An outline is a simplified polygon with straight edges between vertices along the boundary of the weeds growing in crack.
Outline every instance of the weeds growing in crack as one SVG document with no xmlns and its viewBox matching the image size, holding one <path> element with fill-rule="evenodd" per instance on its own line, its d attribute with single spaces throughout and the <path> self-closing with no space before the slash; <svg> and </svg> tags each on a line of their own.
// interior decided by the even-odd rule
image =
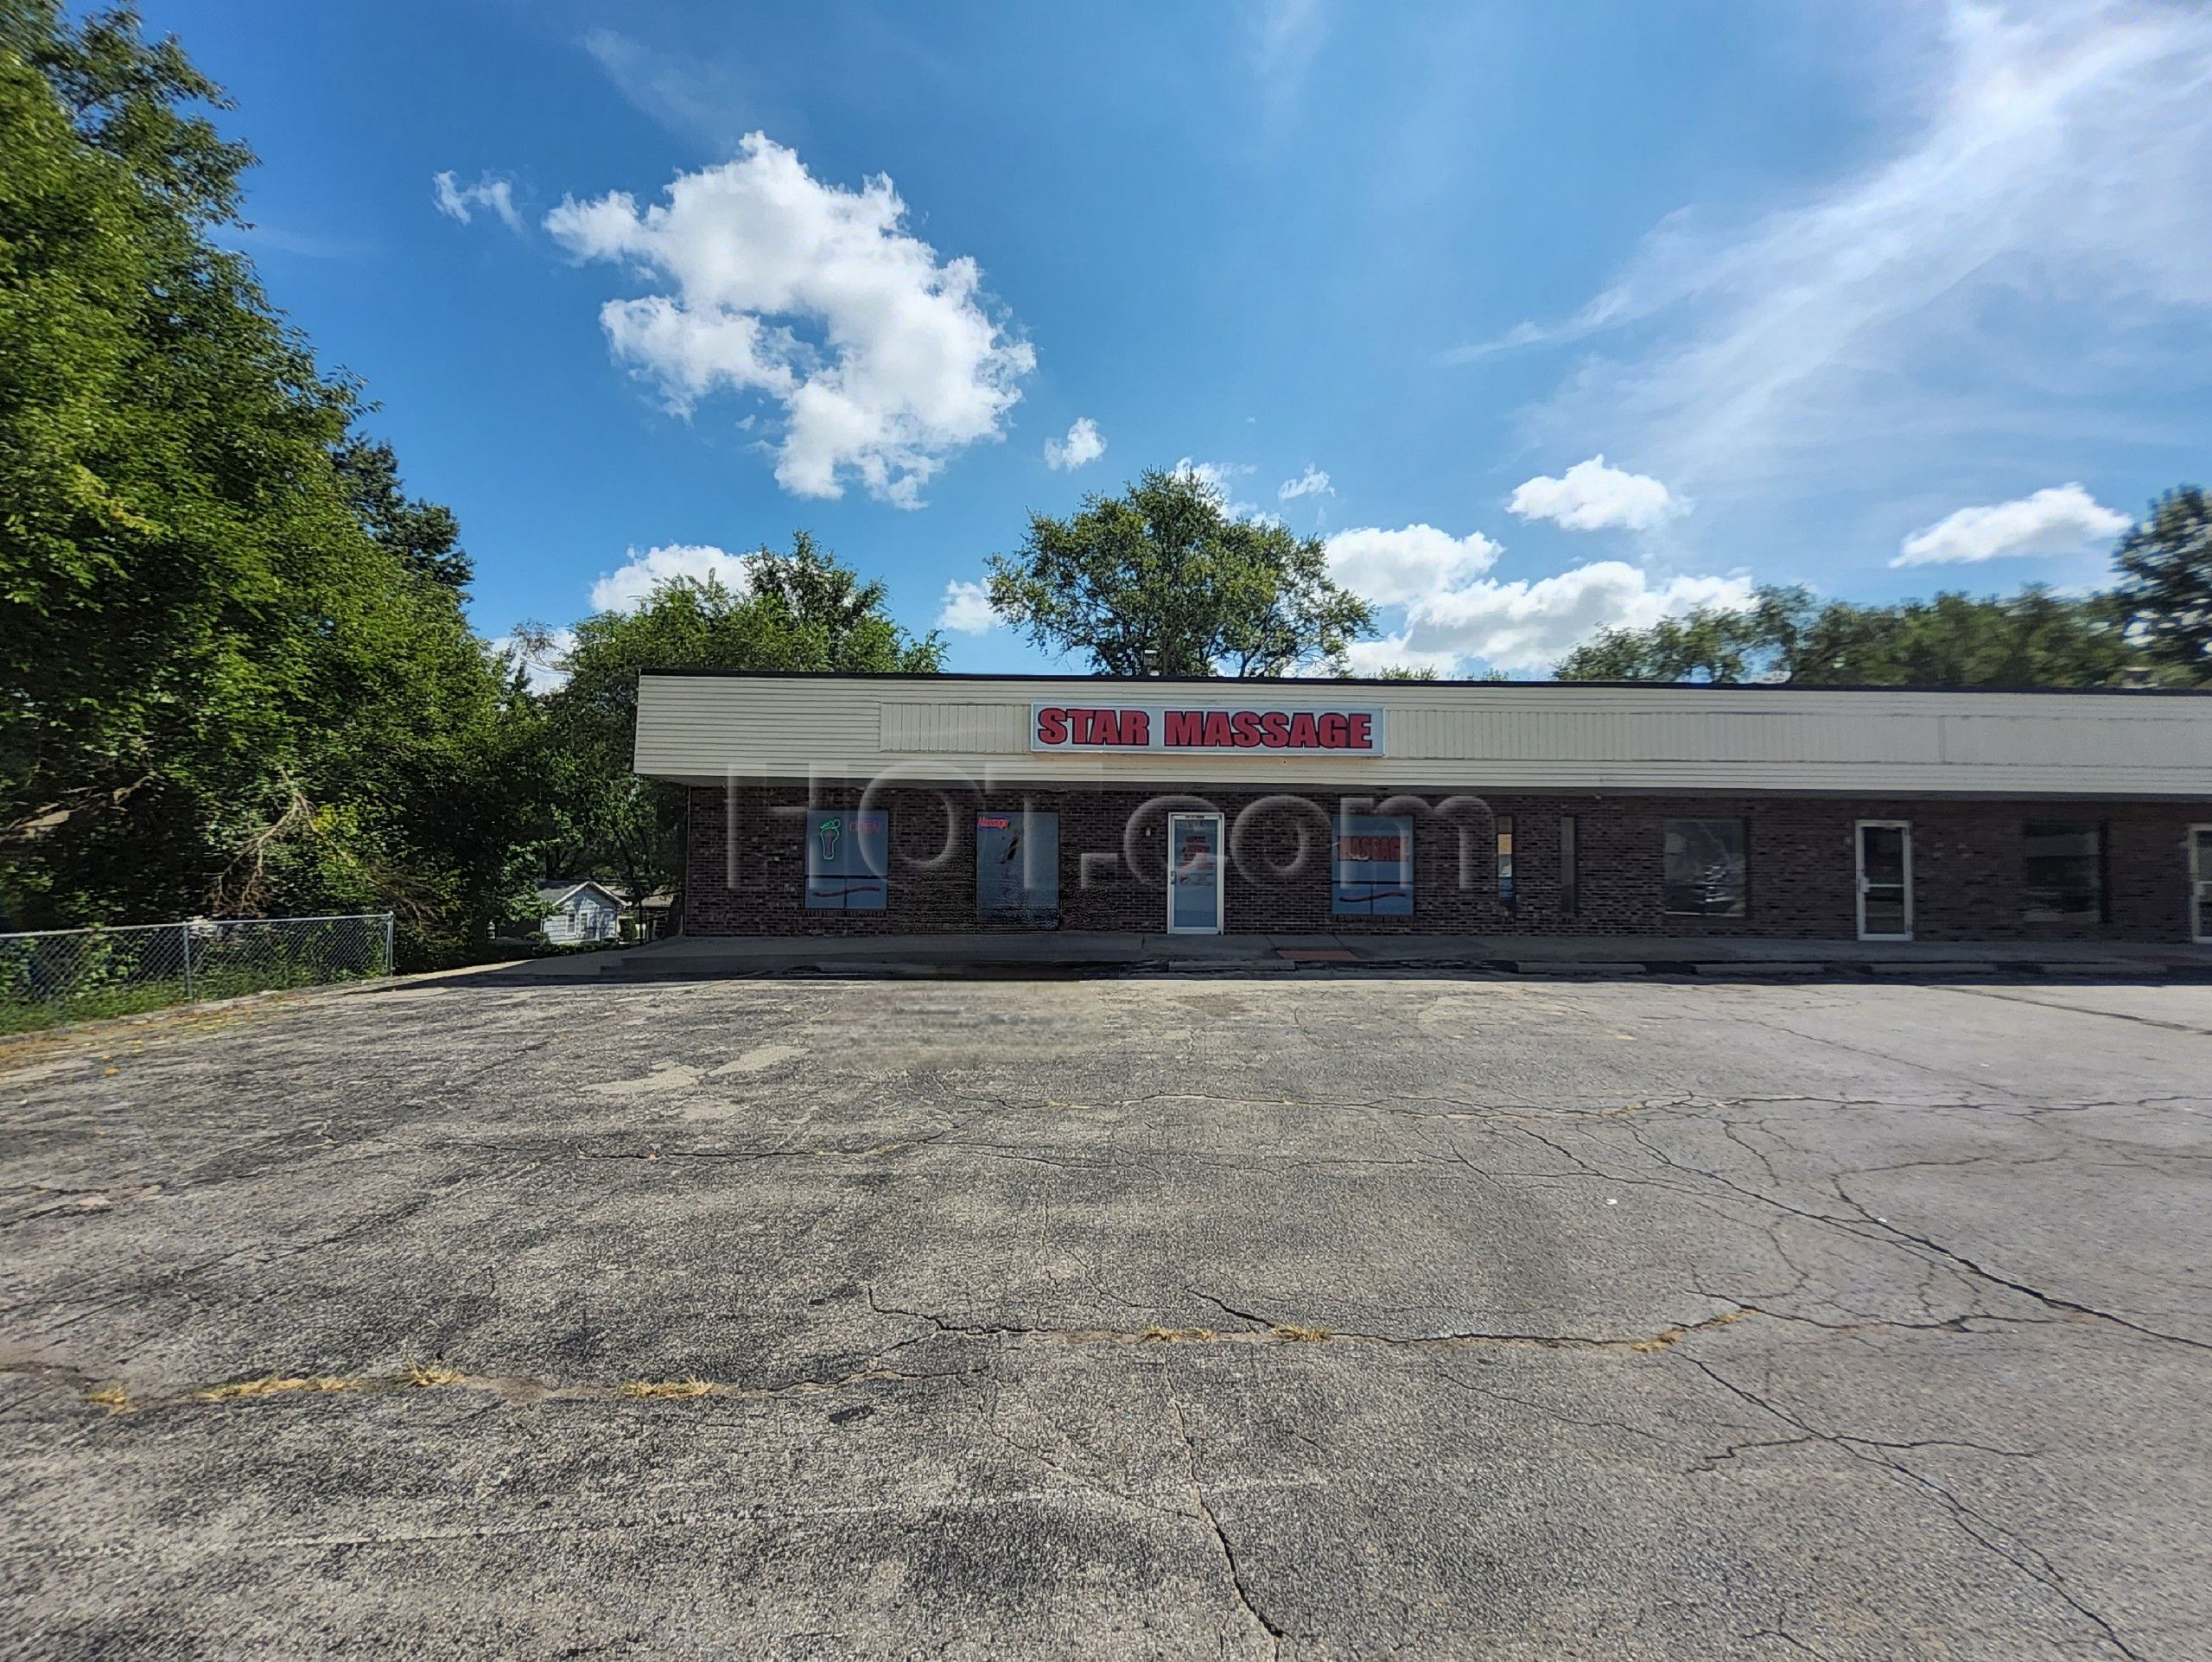
<svg viewBox="0 0 2212 1662">
<path fill-rule="evenodd" d="M 402 1374 L 402 1383 L 412 1387 L 436 1387 L 461 1384 L 466 1378 L 465 1374 L 440 1362 L 428 1363 L 410 1363 Z"/>
<path fill-rule="evenodd" d="M 198 1401 L 221 1402 L 289 1393 L 324 1393 L 359 1388 L 363 1381 L 340 1376 L 288 1376 L 272 1373 L 259 1378 L 223 1384 L 192 1393 Z M 102 1393 L 91 1393 L 87 1400 L 102 1401 Z M 124 1395 L 118 1387 L 113 1393 L 121 1398 Z"/>
<path fill-rule="evenodd" d="M 1326 1340 L 1332 1336 L 1330 1330 L 1321 1328 L 1290 1323 L 1278 1323 L 1271 1330 L 1274 1337 L 1287 1341 L 1299 1342 L 1315 1342 Z"/>
<path fill-rule="evenodd" d="M 1140 1342 L 1213 1341 L 1217 1336 L 1216 1330 L 1196 1327 L 1185 1328 L 1167 1328 L 1156 1325 L 1147 1327 L 1138 1337 Z"/>
</svg>

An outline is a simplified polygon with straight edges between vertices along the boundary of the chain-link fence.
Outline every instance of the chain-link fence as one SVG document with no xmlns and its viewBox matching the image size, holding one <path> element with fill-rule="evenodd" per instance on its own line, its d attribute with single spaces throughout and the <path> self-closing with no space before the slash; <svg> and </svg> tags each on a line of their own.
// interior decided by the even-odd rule
<svg viewBox="0 0 2212 1662">
<path fill-rule="evenodd" d="M 286 919 L 189 920 L 176 923 L 0 934 L 0 1032 L 264 991 L 391 974 L 392 915 L 379 914 Z"/>
</svg>

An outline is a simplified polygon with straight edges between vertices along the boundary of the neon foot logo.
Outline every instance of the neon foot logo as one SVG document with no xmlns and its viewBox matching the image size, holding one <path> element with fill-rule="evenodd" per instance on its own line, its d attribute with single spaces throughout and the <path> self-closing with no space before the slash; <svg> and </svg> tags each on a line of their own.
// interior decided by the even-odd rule
<svg viewBox="0 0 2212 1662">
<path fill-rule="evenodd" d="M 836 859 L 842 829 L 842 819 L 831 818 L 821 821 L 817 833 L 822 858 L 826 862 Z"/>
</svg>

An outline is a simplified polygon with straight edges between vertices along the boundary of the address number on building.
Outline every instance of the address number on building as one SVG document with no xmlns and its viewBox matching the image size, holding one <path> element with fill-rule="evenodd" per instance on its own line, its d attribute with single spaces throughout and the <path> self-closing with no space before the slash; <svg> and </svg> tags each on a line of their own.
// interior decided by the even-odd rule
<svg viewBox="0 0 2212 1662">
<path fill-rule="evenodd" d="M 1033 704 L 1031 749 L 1042 751 L 1083 750 L 1224 752 L 1234 753 L 1311 752 L 1380 756 L 1386 754 L 1384 710 L 1376 706 L 1338 706 L 1287 709 L 1264 705 L 1069 704 Z"/>
</svg>

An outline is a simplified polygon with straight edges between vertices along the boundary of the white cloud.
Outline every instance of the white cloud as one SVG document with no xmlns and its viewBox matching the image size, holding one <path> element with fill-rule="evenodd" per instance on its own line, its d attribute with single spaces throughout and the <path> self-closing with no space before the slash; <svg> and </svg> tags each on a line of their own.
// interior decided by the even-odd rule
<svg viewBox="0 0 2212 1662">
<path fill-rule="evenodd" d="M 1284 481 L 1279 487 L 1278 500 L 1287 501 L 1310 495 L 1334 494 L 1329 474 L 1308 464 L 1300 479 Z"/>
<path fill-rule="evenodd" d="M 634 548 L 628 550 L 625 564 L 597 580 L 589 592 L 594 610 L 634 610 L 645 602 L 657 586 L 678 576 L 698 581 L 712 576 L 736 593 L 750 586 L 743 557 L 713 545 L 672 544 L 656 546 L 641 553 Z"/>
<path fill-rule="evenodd" d="M 1255 465 L 1195 461 L 1187 455 L 1179 460 L 1173 471 L 1175 476 L 1197 480 L 1217 499 L 1226 514 L 1232 519 L 1258 519 L 1266 517 L 1256 503 L 1235 499 L 1235 480 L 1257 473 Z"/>
<path fill-rule="evenodd" d="M 2038 490 L 2027 497 L 1999 504 L 1963 508 L 1905 538 L 1891 567 L 1940 564 L 1978 563 L 1997 557 L 2061 555 L 2091 551 L 2111 541 L 2131 525 L 2129 515 L 2099 505 L 2081 484 Z"/>
<path fill-rule="evenodd" d="M 1424 523 L 1397 529 L 1357 528 L 1338 532 L 1327 538 L 1326 548 L 1332 576 L 1340 583 L 1379 606 L 1400 605 L 1417 600 L 1490 570 L 1502 551 L 1500 545 L 1478 532 L 1460 538 Z"/>
<path fill-rule="evenodd" d="M 1054 470 L 1074 470 L 1098 459 L 1108 447 L 1092 417 L 1078 417 L 1071 426 L 1064 440 L 1046 440 L 1043 453 L 1048 467 Z"/>
<path fill-rule="evenodd" d="M 1442 678 L 1452 678 L 1459 673 L 1460 654 L 1453 650 L 1427 652 L 1413 650 L 1402 636 L 1351 642 L 1346 653 L 1350 672 L 1357 676 L 1376 676 L 1392 669 L 1427 669 Z"/>
<path fill-rule="evenodd" d="M 455 174 L 449 170 L 438 172 L 433 176 L 434 200 L 440 213 L 465 225 L 472 222 L 475 210 L 489 210 L 511 230 L 520 231 L 523 220 L 513 201 L 512 180 L 486 172 L 473 185 L 460 187 Z"/>
<path fill-rule="evenodd" d="M 676 178 L 662 203 L 642 207 L 625 191 L 581 203 L 568 198 L 545 219 L 546 229 L 579 258 L 618 261 L 667 283 L 666 290 L 605 303 L 600 315 L 614 355 L 658 382 L 673 407 L 686 411 L 717 388 L 761 393 L 781 405 L 785 421 L 774 468 L 779 484 L 798 496 L 837 497 L 853 477 L 874 498 L 910 509 L 954 449 L 1000 434 L 1000 420 L 1020 396 L 1019 380 L 1034 367 L 1034 351 L 986 309 L 979 266 L 968 257 L 945 260 L 904 228 L 907 209 L 887 176 L 874 175 L 856 192 L 815 180 L 794 152 L 756 132 L 747 137 L 735 160 Z"/>
<path fill-rule="evenodd" d="M 1688 512 L 1688 505 L 1670 493 L 1661 480 L 1608 467 L 1602 454 L 1570 467 L 1562 477 L 1535 476 L 1517 486 L 1508 505 L 1510 512 L 1524 519 L 1552 519 L 1565 528 L 1575 530 L 1623 529 L 1643 532 Z"/>
<path fill-rule="evenodd" d="M 564 627 L 552 630 L 545 652 L 528 652 L 514 634 L 493 639 L 488 644 L 493 653 L 509 665 L 523 669 L 529 691 L 542 696 L 565 685 L 569 678 L 568 658 L 577 642 L 574 629 Z"/>
<path fill-rule="evenodd" d="M 1534 670 L 1548 667 L 1565 653 L 1605 627 L 1646 627 L 1662 618 L 1703 606 L 1740 608 L 1750 602 L 1752 584 L 1748 577 L 1677 577 L 1656 586 L 1643 570 L 1624 562 L 1603 560 L 1538 580 L 1504 583 L 1485 580 L 1427 596 L 1408 608 L 1405 630 L 1392 644 L 1397 656 L 1448 654 L 1475 657 L 1499 668 Z"/>
<path fill-rule="evenodd" d="M 992 608 L 986 586 L 981 583 L 954 580 L 947 582 L 935 627 L 963 634 L 982 634 L 996 626 L 998 620 Z"/>
<path fill-rule="evenodd" d="M 2203 381 L 2202 320 L 2212 290 L 2212 10 L 2199 5 L 2089 0 L 1990 4 L 1955 0 L 1940 10 L 1898 14 L 1869 76 L 1870 116 L 1896 124 L 1880 160 L 1747 220 L 1689 209 L 1657 225 L 1613 282 L 1563 325 L 1520 328 L 1461 355 L 1578 339 L 1634 324 L 1634 341 L 1574 371 L 1534 422 L 1537 433 L 1614 434 L 1672 484 L 1775 525 L 1787 503 L 1882 479 L 1890 490 L 1924 459 L 2001 434 L 2013 449 L 2040 433 L 2063 455 L 2099 418 L 2112 426 L 2136 406 L 2147 373 L 2168 391 Z"/>
</svg>

